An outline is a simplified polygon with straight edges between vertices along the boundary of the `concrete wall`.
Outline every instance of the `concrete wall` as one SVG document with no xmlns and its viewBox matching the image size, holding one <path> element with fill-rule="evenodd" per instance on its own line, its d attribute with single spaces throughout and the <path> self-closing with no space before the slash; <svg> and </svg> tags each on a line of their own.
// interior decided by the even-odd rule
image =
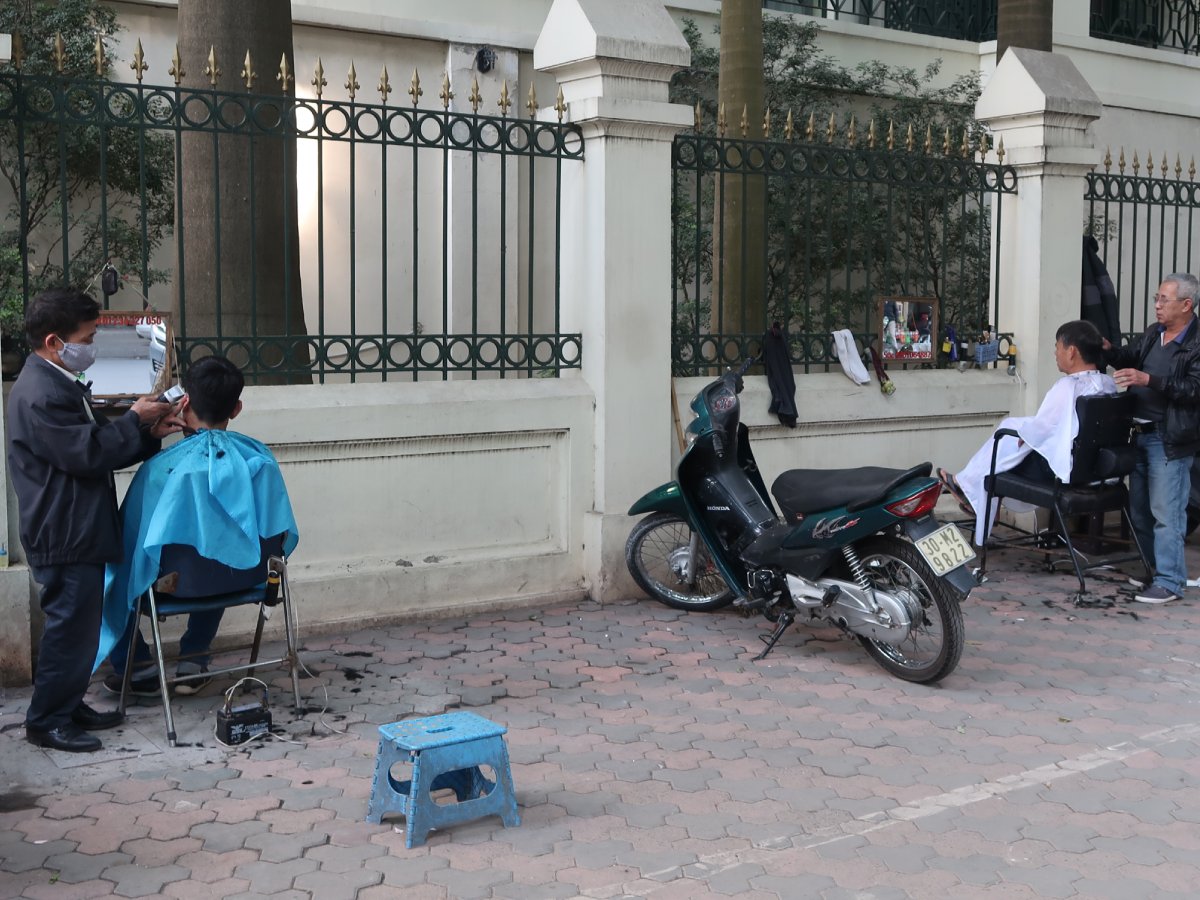
<svg viewBox="0 0 1200 900">
<path fill-rule="evenodd" d="M 366 622 L 445 613 L 466 616 L 473 610 L 584 594 L 582 521 L 590 505 L 593 445 L 591 389 L 579 378 L 500 381 L 248 388 L 237 429 L 269 444 L 280 462 L 302 536 L 288 569 L 299 619 L 303 630 L 361 627 Z M 31 615 L 29 569 L 19 564 L 0 572 L 0 684 L 28 680 L 30 629 L 37 630 L 37 615 Z M 250 631 L 254 620 L 248 611 L 231 612 L 221 634 L 227 638 Z M 123 494 L 134 472 L 118 473 L 118 491 Z"/>
</svg>

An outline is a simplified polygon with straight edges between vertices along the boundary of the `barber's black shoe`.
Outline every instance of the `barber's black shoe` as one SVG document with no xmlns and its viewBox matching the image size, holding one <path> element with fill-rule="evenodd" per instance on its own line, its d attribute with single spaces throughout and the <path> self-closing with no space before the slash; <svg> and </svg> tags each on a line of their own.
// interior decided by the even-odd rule
<svg viewBox="0 0 1200 900">
<path fill-rule="evenodd" d="M 119 710 L 99 711 L 93 709 L 85 703 L 81 702 L 72 713 L 71 718 L 73 723 L 83 729 L 90 731 L 102 730 L 114 727 L 122 723 L 124 716 Z"/>
<path fill-rule="evenodd" d="M 26 739 L 29 743 L 39 746 L 74 753 L 93 752 L 99 750 L 102 745 L 99 739 L 83 730 L 73 722 L 62 726 L 47 730 L 26 727 Z"/>
</svg>

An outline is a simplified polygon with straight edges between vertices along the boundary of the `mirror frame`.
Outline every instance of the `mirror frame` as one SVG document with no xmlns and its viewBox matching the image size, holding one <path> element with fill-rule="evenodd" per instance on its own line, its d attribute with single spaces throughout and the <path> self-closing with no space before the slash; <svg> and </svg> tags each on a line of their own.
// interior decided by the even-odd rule
<svg viewBox="0 0 1200 900">
<path fill-rule="evenodd" d="M 933 296 L 919 296 L 890 295 L 879 297 L 876 307 L 876 320 L 880 325 L 877 343 L 877 348 L 882 363 L 913 364 L 935 364 L 938 356 L 939 331 L 938 320 L 938 305 L 937 298 Z M 891 302 L 925 305 L 930 306 L 930 355 L 906 358 L 895 356 L 887 357 L 884 352 L 884 345 L 886 329 L 883 322 L 886 305 Z"/>
<path fill-rule="evenodd" d="M 131 405 L 138 397 L 149 395 L 157 396 L 167 389 L 173 382 L 173 374 L 175 369 L 174 346 L 174 337 L 170 313 L 147 310 L 143 311 L 127 310 L 102 310 L 97 322 L 97 326 L 135 326 L 139 324 L 165 324 L 164 361 L 152 388 L 143 394 L 135 393 L 92 393 L 92 400 L 96 406 L 118 406 Z"/>
</svg>

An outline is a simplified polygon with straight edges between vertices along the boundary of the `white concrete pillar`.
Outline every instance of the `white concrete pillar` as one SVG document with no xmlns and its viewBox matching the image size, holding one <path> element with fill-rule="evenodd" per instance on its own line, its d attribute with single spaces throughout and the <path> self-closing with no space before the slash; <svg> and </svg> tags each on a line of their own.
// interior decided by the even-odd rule
<svg viewBox="0 0 1200 900">
<path fill-rule="evenodd" d="M 1093 145 L 1089 125 L 1103 114 L 1101 102 L 1071 61 L 1061 54 L 1011 47 L 999 64 L 976 105 L 976 117 L 993 129 L 997 147 L 1002 139 L 1007 162 L 1017 170 L 1018 196 L 997 199 L 1005 204 L 1000 235 L 1000 285 L 998 330 L 1014 333 L 1021 372 L 1028 385 L 1022 404 L 1025 415 L 1034 412 L 1045 392 L 1059 375 L 1053 358 L 1054 334 L 1061 323 L 1080 317 L 1081 272 L 1085 174 L 1100 162 L 1100 152 Z"/>
<path fill-rule="evenodd" d="M 671 139 L 692 121 L 691 109 L 668 103 L 668 83 L 673 73 L 690 62 L 690 50 L 660 0 L 555 0 L 533 51 L 535 68 L 555 75 L 569 107 L 568 120 L 583 127 L 584 161 L 564 164 L 561 273 L 563 330 L 583 335 L 582 370 L 595 395 L 595 459 L 593 504 L 584 524 L 585 584 L 594 599 L 625 597 L 636 590 L 625 569 L 623 547 L 633 522 L 626 514 L 629 506 L 647 490 L 671 478 L 670 261 Z"/>
</svg>

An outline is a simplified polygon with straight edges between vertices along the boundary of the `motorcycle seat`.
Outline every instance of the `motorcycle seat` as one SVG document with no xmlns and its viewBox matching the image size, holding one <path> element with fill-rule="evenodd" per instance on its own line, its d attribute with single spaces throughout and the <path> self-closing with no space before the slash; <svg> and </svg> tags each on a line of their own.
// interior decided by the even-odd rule
<svg viewBox="0 0 1200 900">
<path fill-rule="evenodd" d="M 932 470 L 931 463 L 925 462 L 908 470 L 874 467 L 866 467 L 839 470 L 821 469 L 798 469 L 785 472 L 776 479 L 771 490 L 786 520 L 793 523 L 798 516 L 843 507 L 852 512 L 881 503 L 894 489 L 910 479 L 929 477 Z"/>
</svg>

